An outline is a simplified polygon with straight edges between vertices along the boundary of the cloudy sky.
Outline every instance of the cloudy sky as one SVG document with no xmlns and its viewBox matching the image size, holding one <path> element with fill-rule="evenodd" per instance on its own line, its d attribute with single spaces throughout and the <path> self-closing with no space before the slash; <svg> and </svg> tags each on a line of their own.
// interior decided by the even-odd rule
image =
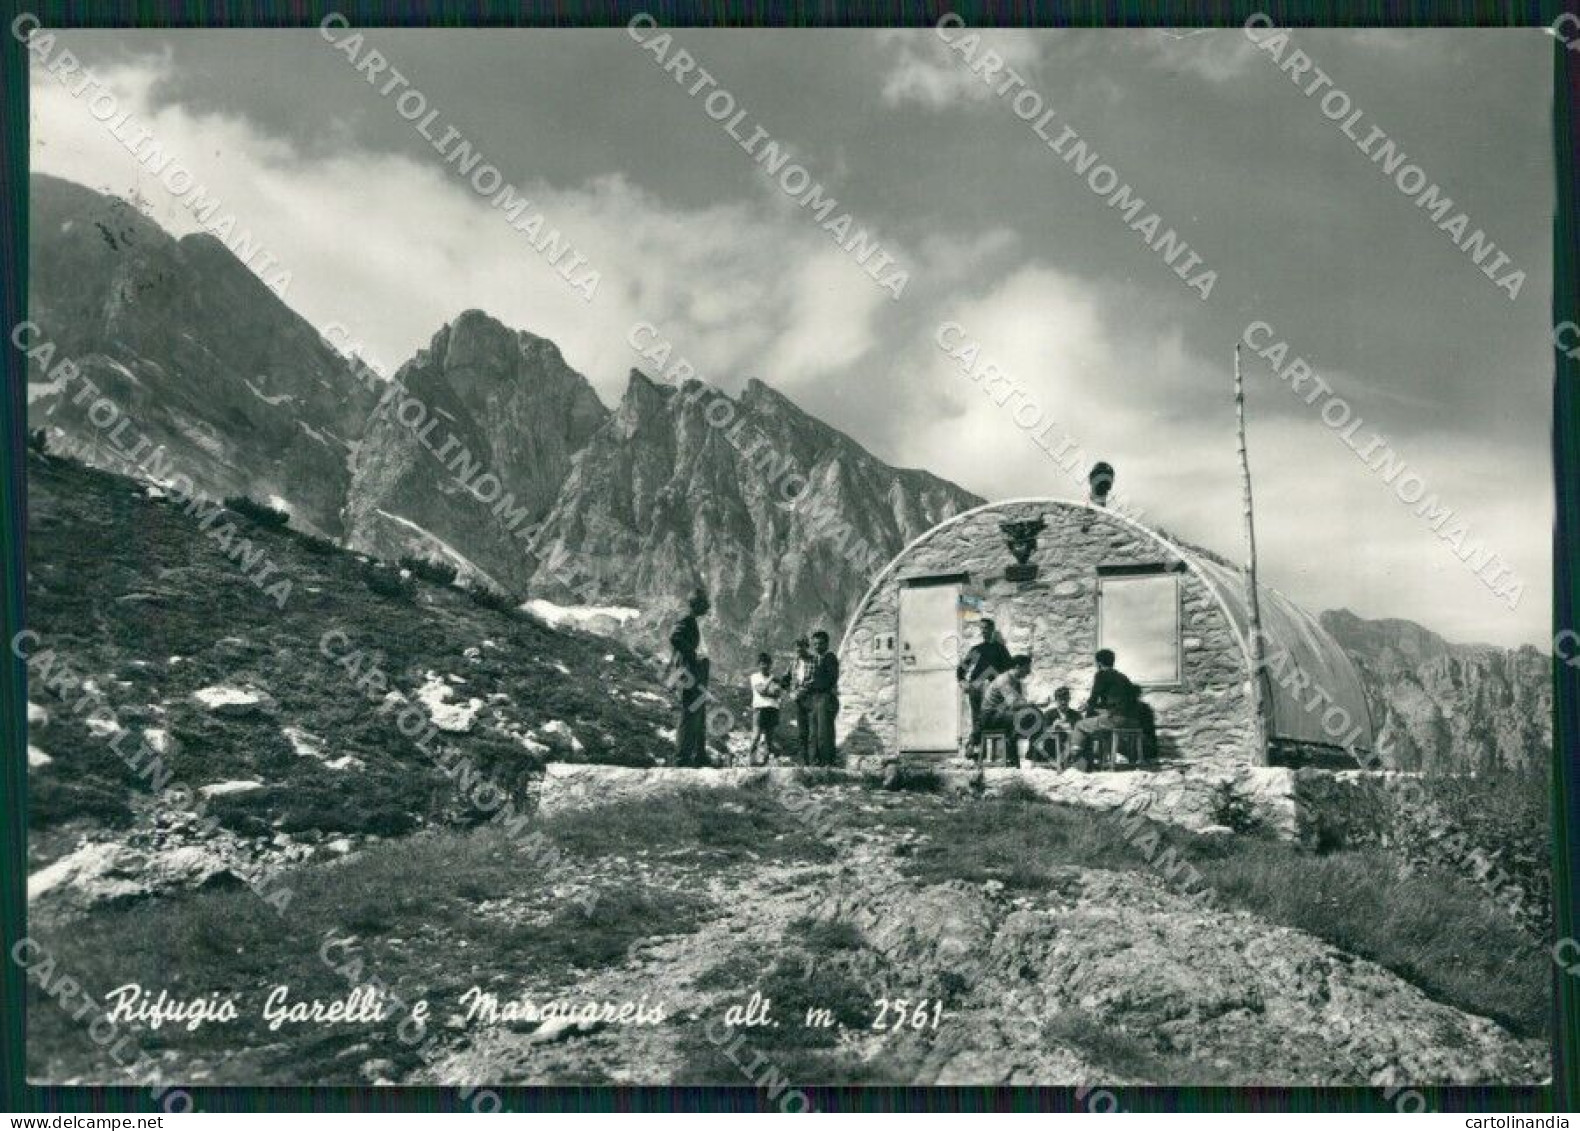
<svg viewBox="0 0 1580 1131">
<path fill-rule="evenodd" d="M 1242 541 L 1230 384 L 1231 346 L 1251 320 L 1270 322 L 1366 422 L 1359 439 L 1377 431 L 1525 584 L 1515 610 L 1496 594 L 1258 358 L 1246 360 L 1263 577 L 1309 606 L 1417 619 L 1456 639 L 1508 644 L 1546 640 L 1550 618 L 1550 61 L 1554 41 L 1539 31 L 1296 32 L 1294 39 L 1372 124 L 1383 130 L 1528 277 L 1513 302 L 1276 65 L 1237 31 L 1184 35 L 1156 31 L 996 33 L 989 41 L 1056 113 L 1048 135 L 1072 128 L 1199 256 L 1218 275 L 1205 302 L 932 32 L 677 30 L 675 37 L 747 114 L 737 133 L 765 129 L 909 275 L 898 301 L 870 277 L 623 28 L 605 31 L 370 31 L 360 52 L 375 46 L 438 113 L 430 134 L 453 126 L 566 235 L 600 275 L 593 301 L 585 301 L 318 32 L 72 32 L 59 37 L 292 273 L 286 300 L 314 324 L 343 323 L 375 359 L 394 367 L 469 306 L 554 340 L 612 405 L 639 359 L 627 341 L 633 323 L 650 322 L 712 383 L 733 392 L 750 376 L 766 380 L 894 464 L 925 467 L 989 498 L 1080 494 L 1080 489 L 936 343 L 938 325 L 952 321 L 1082 450 L 1117 465 L 1120 489 L 1152 522 L 1237 558 Z M 180 233 L 198 222 L 63 86 L 34 70 L 33 167 L 122 195 L 139 189 L 153 217 Z"/>
</svg>

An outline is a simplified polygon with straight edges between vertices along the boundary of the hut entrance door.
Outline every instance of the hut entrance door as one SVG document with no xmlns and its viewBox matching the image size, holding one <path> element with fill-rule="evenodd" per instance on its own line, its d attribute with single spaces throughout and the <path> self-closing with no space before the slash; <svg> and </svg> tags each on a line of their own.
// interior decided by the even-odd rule
<svg viewBox="0 0 1580 1131">
<path fill-rule="evenodd" d="M 962 587 L 958 577 L 915 580 L 899 589 L 897 712 L 899 752 L 952 753 L 959 749 L 961 700 L 955 674 L 960 649 L 961 629 L 960 602 Z"/>
</svg>

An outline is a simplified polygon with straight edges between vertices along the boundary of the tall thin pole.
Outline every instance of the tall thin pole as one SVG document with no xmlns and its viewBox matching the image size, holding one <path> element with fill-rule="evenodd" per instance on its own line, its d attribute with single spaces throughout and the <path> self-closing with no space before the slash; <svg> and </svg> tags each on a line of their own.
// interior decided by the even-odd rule
<svg viewBox="0 0 1580 1131">
<path fill-rule="evenodd" d="M 1243 507 L 1248 557 L 1246 576 L 1250 645 L 1249 662 L 1255 721 L 1255 748 L 1253 754 L 1256 765 L 1267 765 L 1269 760 L 1264 657 L 1257 579 L 1257 558 L 1254 526 L 1252 489 L 1246 442 L 1244 391 L 1240 358 L 1240 344 L 1237 340 L 1234 350 L 1234 388 L 1237 424 L 1238 448 L 1243 490 Z"/>
</svg>

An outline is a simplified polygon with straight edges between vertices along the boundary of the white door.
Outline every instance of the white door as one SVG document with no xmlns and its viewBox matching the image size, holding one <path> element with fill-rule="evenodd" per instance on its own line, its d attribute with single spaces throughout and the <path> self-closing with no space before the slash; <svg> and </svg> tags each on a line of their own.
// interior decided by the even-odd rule
<svg viewBox="0 0 1580 1131">
<path fill-rule="evenodd" d="M 959 748 L 961 699 L 955 675 L 960 649 L 960 583 L 901 587 L 899 598 L 899 645 L 896 656 L 899 667 L 897 694 L 898 745 L 901 752 L 953 752 Z"/>
</svg>

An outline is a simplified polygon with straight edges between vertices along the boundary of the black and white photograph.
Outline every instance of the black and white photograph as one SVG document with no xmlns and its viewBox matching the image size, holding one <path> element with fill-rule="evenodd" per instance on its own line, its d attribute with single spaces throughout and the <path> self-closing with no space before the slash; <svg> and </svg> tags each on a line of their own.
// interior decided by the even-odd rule
<svg viewBox="0 0 1580 1131">
<path fill-rule="evenodd" d="M 26 61 L 25 318 L 5 330 L 19 371 L 15 459 L 25 490 L 25 578 L 8 657 L 25 683 L 25 918 L 6 954 L 25 990 L 25 1073 L 31 1085 L 131 1085 L 163 1111 L 192 1111 L 212 1087 L 445 1086 L 461 1110 L 504 1111 L 520 1086 L 748 1088 L 766 1111 L 819 1111 L 829 1087 L 1058 1086 L 1076 1111 L 1119 1111 L 1131 1088 L 1348 1088 L 1378 1111 L 1433 1111 L 1433 1089 L 1551 1086 L 1562 1022 L 1554 987 L 1580 970 L 1555 908 L 1555 674 L 1580 665 L 1580 633 L 1555 614 L 1554 359 L 1580 358 L 1580 322 L 1554 317 L 1554 64 L 1580 26 L 1318 28 L 1262 13 L 1218 27 L 994 28 L 943 8 L 911 27 L 686 27 L 641 10 L 606 27 L 373 27 L 333 10 L 288 28 L 64 28 L 25 11 L 7 29 Z"/>
</svg>

